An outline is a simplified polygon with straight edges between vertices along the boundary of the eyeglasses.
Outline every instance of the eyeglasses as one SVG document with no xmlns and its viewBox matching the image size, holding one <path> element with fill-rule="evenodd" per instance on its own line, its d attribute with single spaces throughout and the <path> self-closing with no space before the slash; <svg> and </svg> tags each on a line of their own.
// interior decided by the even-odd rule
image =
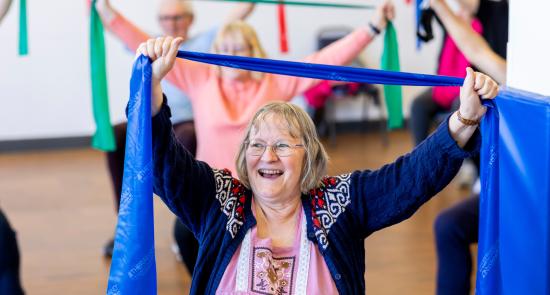
<svg viewBox="0 0 550 295">
<path fill-rule="evenodd" d="M 188 13 L 183 13 L 185 14 L 171 15 L 160 15 L 157 19 L 161 22 L 166 22 L 171 21 L 176 22 L 181 21 L 192 16 L 192 15 Z"/>
<path fill-rule="evenodd" d="M 228 46 L 224 44 L 223 44 L 219 46 L 219 50 L 218 50 L 221 54 L 236 55 L 248 54 L 252 51 L 250 46 L 245 44 L 238 44 L 230 46 Z"/>
<path fill-rule="evenodd" d="M 267 147 L 271 148 L 279 157 L 287 157 L 293 154 L 295 148 L 301 148 L 305 146 L 302 144 L 298 144 L 292 145 L 287 143 L 281 142 L 276 143 L 272 145 L 267 145 L 263 143 L 255 142 L 247 142 L 248 148 L 247 146 L 247 151 L 250 155 L 255 156 L 262 156 L 264 153 Z"/>
</svg>

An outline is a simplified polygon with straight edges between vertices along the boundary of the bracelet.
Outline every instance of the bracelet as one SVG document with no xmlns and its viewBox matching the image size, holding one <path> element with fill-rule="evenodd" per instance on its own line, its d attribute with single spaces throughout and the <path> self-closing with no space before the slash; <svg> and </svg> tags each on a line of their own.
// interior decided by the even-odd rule
<svg viewBox="0 0 550 295">
<path fill-rule="evenodd" d="M 368 24 L 369 27 L 375 35 L 379 35 L 381 32 L 381 30 L 370 22 Z"/>
<path fill-rule="evenodd" d="M 482 119 L 474 120 L 463 118 L 460 112 L 460 110 L 457 110 L 456 112 L 458 120 L 463 124 L 469 126 L 474 126 L 479 125 L 479 124 L 481 120 Z"/>
</svg>

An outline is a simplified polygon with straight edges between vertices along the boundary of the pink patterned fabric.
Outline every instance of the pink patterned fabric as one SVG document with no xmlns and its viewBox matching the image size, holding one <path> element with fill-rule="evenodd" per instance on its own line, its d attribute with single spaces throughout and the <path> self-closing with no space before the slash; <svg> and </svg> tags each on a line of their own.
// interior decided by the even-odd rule
<svg viewBox="0 0 550 295">
<path fill-rule="evenodd" d="M 442 75 L 465 77 L 466 69 L 470 64 L 464 55 L 460 51 L 451 37 L 447 35 L 444 41 L 440 58 L 437 74 Z M 448 87 L 438 86 L 433 88 L 433 100 L 439 105 L 447 109 L 451 107 L 454 100 L 459 97 L 459 87 Z M 480 21 L 476 19 L 473 19 L 471 25 L 474 30 L 479 33 L 482 33 L 482 26 Z"/>
<path fill-rule="evenodd" d="M 271 238 L 261 239 L 257 237 L 257 227 L 251 229 L 252 244 L 250 256 L 249 280 L 248 287 L 246 292 L 236 292 L 236 287 L 237 267 L 241 246 L 237 249 L 224 273 L 216 294 L 221 295 L 269 294 L 294 294 L 294 289 L 296 282 L 297 272 L 299 263 L 300 235 L 301 222 L 305 222 L 302 214 L 300 214 L 300 219 L 295 229 L 296 233 L 293 247 L 272 247 Z M 338 294 L 336 287 L 324 260 L 318 248 L 309 240 L 310 254 L 309 271 L 307 285 L 307 294 Z"/>
</svg>

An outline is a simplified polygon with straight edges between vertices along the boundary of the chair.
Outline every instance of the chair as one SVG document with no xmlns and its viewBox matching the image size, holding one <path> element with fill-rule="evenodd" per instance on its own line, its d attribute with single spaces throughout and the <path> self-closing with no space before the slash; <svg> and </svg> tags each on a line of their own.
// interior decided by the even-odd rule
<svg viewBox="0 0 550 295">
<path fill-rule="evenodd" d="M 379 89 L 371 84 L 363 83 L 343 83 L 331 86 L 332 92 L 326 100 L 325 104 L 317 108 L 314 112 L 313 118 L 318 128 L 319 134 L 324 135 L 328 135 L 332 145 L 336 145 L 336 102 L 345 99 L 362 99 L 361 121 L 365 124 L 368 120 L 369 109 L 370 105 L 374 105 L 378 108 L 382 109 Z M 322 29 L 318 34 L 317 39 L 317 48 L 321 49 L 342 38 L 352 32 L 352 28 L 341 26 L 334 26 Z M 381 116 L 379 123 L 383 145 L 387 145 L 388 141 L 388 136 L 385 117 Z M 359 59 L 355 59 L 350 66 L 363 67 L 365 66 Z"/>
</svg>

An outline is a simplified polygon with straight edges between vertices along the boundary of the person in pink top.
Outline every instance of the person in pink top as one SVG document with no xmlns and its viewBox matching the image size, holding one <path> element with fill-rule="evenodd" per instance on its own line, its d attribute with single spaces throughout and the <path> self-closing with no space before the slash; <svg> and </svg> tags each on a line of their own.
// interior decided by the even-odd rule
<svg viewBox="0 0 550 295">
<path fill-rule="evenodd" d="M 223 167 L 235 172 L 234 162 L 235 156 L 246 125 L 257 110 L 266 103 L 276 100 L 287 101 L 315 85 L 320 80 L 269 74 L 263 74 L 242 70 L 219 67 L 178 59 L 174 67 L 166 77 L 168 81 L 188 94 L 192 103 L 197 137 L 197 159 L 204 161 L 215 167 Z M 315 53 L 304 59 L 305 62 L 339 65 L 349 64 L 368 45 L 375 35 L 373 26 L 381 30 L 385 28 L 387 20 L 394 17 L 387 1 L 378 8 L 370 24 L 359 27 L 347 36 L 320 51 Z M 251 26 L 241 21 L 226 24 L 218 33 L 213 48 L 214 53 L 264 58 L 266 55 L 254 30 Z M 149 39 L 148 35 L 129 23 L 124 18 L 117 16 L 109 23 L 109 28 L 130 47 L 136 49 L 140 43 Z M 152 46 L 156 39 L 150 39 L 146 42 Z"/>
<path fill-rule="evenodd" d="M 436 290 L 436 295 L 470 294 L 472 289 L 471 282 L 475 254 L 470 247 L 478 242 L 479 212 L 479 205 L 480 199 L 479 192 L 472 192 L 472 196 L 464 199 L 439 213 L 434 223 L 434 238 L 437 257 Z M 504 56 L 499 55 L 498 47 L 486 41 L 483 36 L 470 27 L 467 22 L 454 14 L 448 4 L 442 0 L 431 0 L 430 5 L 441 20 L 450 36 L 455 40 L 458 47 L 473 65 L 494 77 L 495 81 L 502 85 L 506 83 L 507 62 Z M 505 16 L 508 9 L 508 2 L 495 2 L 487 0 L 477 4 L 485 6 L 485 13 Z M 501 26 L 493 20 L 489 24 L 493 26 Z M 505 30 L 507 36 L 508 26 L 499 30 Z"/>
</svg>

